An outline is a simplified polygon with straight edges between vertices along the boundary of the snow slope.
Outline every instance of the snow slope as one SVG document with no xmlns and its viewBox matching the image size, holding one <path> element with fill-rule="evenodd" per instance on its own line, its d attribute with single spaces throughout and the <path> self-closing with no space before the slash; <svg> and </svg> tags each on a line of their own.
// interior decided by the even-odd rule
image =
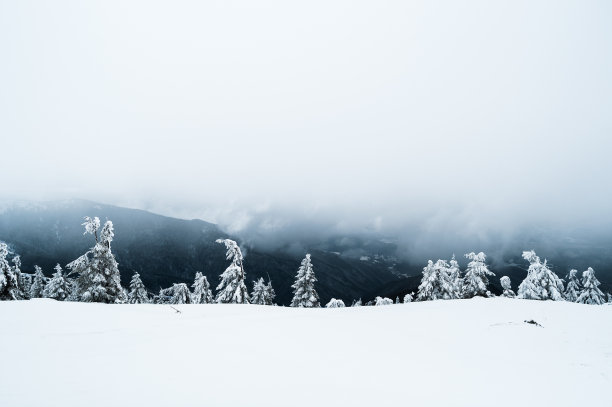
<svg viewBox="0 0 612 407">
<path fill-rule="evenodd" d="M 298 309 L 245 305 L 182 305 L 180 314 L 163 305 L 115 305 L 66 303 L 44 300 L 0 303 L 0 406 L 310 406 L 365 406 L 388 405 L 448 406 L 549 406 L 610 405 L 612 398 L 612 307 L 582 305 L 570 303 L 478 298 L 470 300 L 440 301 L 376 307 L 325 309 Z M 542 327 L 523 323 L 528 319 L 535 319 Z"/>
</svg>

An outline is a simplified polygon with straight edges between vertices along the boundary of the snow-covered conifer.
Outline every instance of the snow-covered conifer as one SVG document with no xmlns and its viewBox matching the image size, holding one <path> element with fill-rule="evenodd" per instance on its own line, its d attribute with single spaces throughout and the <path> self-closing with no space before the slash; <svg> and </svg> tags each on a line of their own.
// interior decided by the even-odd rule
<svg viewBox="0 0 612 407">
<path fill-rule="evenodd" d="M 341 308 L 345 307 L 345 303 L 340 299 L 337 299 L 333 298 L 324 306 L 327 308 Z"/>
<path fill-rule="evenodd" d="M 275 294 L 270 281 L 267 285 L 262 277 L 257 280 L 253 282 L 254 287 L 251 296 L 251 303 L 259 305 L 273 305 Z"/>
<path fill-rule="evenodd" d="M 263 278 L 259 278 L 259 279 L 253 282 L 253 290 L 251 294 L 251 303 L 258 305 L 265 305 L 265 295 L 266 291 L 265 286 L 265 282 Z"/>
<path fill-rule="evenodd" d="M 439 260 L 434 264 L 430 259 L 427 265 L 423 270 L 423 276 L 420 284 L 418 290 L 417 300 L 421 301 L 443 299 L 451 299 L 455 298 L 454 285 L 448 273 L 449 265 L 445 260 Z"/>
<path fill-rule="evenodd" d="M 272 286 L 271 281 L 269 280 L 265 287 L 266 289 L 266 294 L 267 304 L 265 305 L 274 305 L 274 301 L 276 297 L 276 295 L 275 291 Z"/>
<path fill-rule="evenodd" d="M 68 296 L 70 292 L 69 284 L 63 274 L 63 270 L 58 263 L 55 267 L 55 272 L 52 276 L 43 290 L 42 295 L 45 298 L 51 298 L 60 301 L 64 301 Z"/>
<path fill-rule="evenodd" d="M 41 268 L 37 265 L 35 265 L 35 270 L 33 282 L 31 286 L 30 293 L 30 298 L 43 298 L 43 291 L 45 287 L 46 283 L 46 279 L 43 273 Z"/>
<path fill-rule="evenodd" d="M 78 290 L 77 284 L 75 279 L 65 276 L 65 280 L 66 280 L 69 292 L 67 297 L 65 301 L 75 302 L 79 301 Z"/>
<path fill-rule="evenodd" d="M 8 246 L 4 242 L 0 242 L 0 300 L 15 300 L 20 299 L 19 284 L 16 276 L 9 264 L 6 258 L 8 254 Z"/>
<path fill-rule="evenodd" d="M 317 280 L 314 273 L 310 254 L 306 254 L 305 258 L 302 260 L 301 265 L 298 271 L 295 282 L 291 287 L 294 288 L 294 296 L 291 305 L 293 307 L 305 307 L 307 308 L 320 307 L 319 298 L 318 294 L 314 288 L 314 284 Z"/>
<path fill-rule="evenodd" d="M 217 288 L 217 295 L 215 299 L 217 303 L 249 303 L 249 296 L 245 281 L 245 273 L 243 265 L 243 255 L 238 245 L 235 241 L 228 239 L 219 239 L 215 242 L 225 245 L 227 250 L 225 259 L 233 261 L 221 275 L 221 281 Z"/>
<path fill-rule="evenodd" d="M 123 303 L 128 301 L 121 285 L 118 265 L 111 250 L 111 243 L 114 237 L 114 229 L 111 221 L 106 221 L 98 237 L 100 222 L 97 217 L 92 218 L 86 217 L 82 225 L 86 228 L 84 234 L 92 234 L 95 238 L 95 246 L 77 259 L 67 265 L 71 272 L 77 274 L 75 295 L 83 302 Z"/>
<path fill-rule="evenodd" d="M 449 263 L 448 274 L 453 287 L 453 298 L 461 298 L 461 294 L 463 286 L 463 280 L 458 262 L 457 262 L 454 253 Z"/>
<path fill-rule="evenodd" d="M 147 291 L 140 277 L 139 273 L 134 273 L 130 283 L 130 290 L 127 296 L 127 302 L 131 304 L 142 304 L 149 303 L 149 296 Z"/>
<path fill-rule="evenodd" d="M 488 275 L 494 276 L 495 274 L 491 272 L 485 262 L 486 260 L 486 256 L 483 252 L 477 253 L 472 252 L 465 255 L 470 261 L 468 264 L 463 281 L 463 285 L 461 293 L 462 298 L 471 298 L 477 296 L 482 296 L 487 297 L 489 294 L 487 287 L 489 283 Z"/>
<path fill-rule="evenodd" d="M 191 303 L 191 294 L 188 287 L 186 283 L 179 283 L 177 284 L 173 284 L 172 290 L 173 294 L 170 301 L 171 304 L 187 304 Z"/>
<path fill-rule="evenodd" d="M 589 304 L 600 305 L 605 303 L 605 297 L 603 292 L 598 288 L 600 283 L 595 276 L 594 270 L 590 267 L 585 271 L 583 273 L 582 284 L 583 288 L 577 300 L 578 303 L 585 304 Z"/>
<path fill-rule="evenodd" d="M 576 302 L 580 293 L 581 289 L 579 280 L 577 276 L 577 269 L 571 269 L 567 277 L 568 281 L 565 291 L 565 301 Z"/>
<path fill-rule="evenodd" d="M 362 306 L 362 302 L 361 298 L 357 300 L 354 300 L 351 306 L 352 307 L 358 307 Z"/>
<path fill-rule="evenodd" d="M 29 279 L 24 276 L 24 273 L 21 272 L 21 260 L 19 255 L 13 256 L 12 263 L 13 263 L 12 270 L 16 278 L 18 287 L 18 299 L 29 299 L 29 293 L 31 284 L 28 284 Z"/>
<path fill-rule="evenodd" d="M 405 303 L 409 303 L 413 301 L 414 297 L 413 294 L 415 293 L 409 293 L 405 295 L 403 301 Z"/>
<path fill-rule="evenodd" d="M 555 273 L 548 268 L 546 259 L 543 264 L 533 250 L 523 252 L 522 257 L 530 263 L 528 270 L 527 276 L 519 286 L 517 294 L 518 298 L 540 300 L 554 300 L 556 301 L 563 300 L 563 294 L 564 290 L 563 283 Z"/>
<path fill-rule="evenodd" d="M 511 281 L 509 277 L 507 276 L 502 276 L 500 280 L 501 285 L 503 290 L 504 290 L 502 294 L 503 297 L 511 298 L 515 298 L 517 296 L 511 288 Z"/>
<path fill-rule="evenodd" d="M 393 300 L 391 299 L 390 298 L 377 296 L 375 300 L 375 305 L 378 306 L 387 305 L 391 305 L 393 304 Z"/>
<path fill-rule="evenodd" d="M 171 287 L 167 288 L 161 288 L 158 294 L 154 297 L 154 301 L 152 301 L 156 304 L 168 304 L 172 303 L 172 299 L 174 295 L 174 287 Z"/>
<path fill-rule="evenodd" d="M 192 303 L 197 304 L 208 304 L 213 302 L 213 297 L 212 293 L 210 289 L 210 285 L 206 277 L 201 272 L 197 272 L 195 278 L 194 282 L 192 286 L 194 290 L 192 296 Z"/>
</svg>

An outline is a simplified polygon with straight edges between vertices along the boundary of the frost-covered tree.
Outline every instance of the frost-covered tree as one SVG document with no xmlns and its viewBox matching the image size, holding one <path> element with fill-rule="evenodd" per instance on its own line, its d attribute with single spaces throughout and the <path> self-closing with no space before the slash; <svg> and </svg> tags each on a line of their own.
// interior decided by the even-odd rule
<svg viewBox="0 0 612 407">
<path fill-rule="evenodd" d="M 270 281 L 267 285 L 262 277 L 257 280 L 253 282 L 254 287 L 251 296 L 251 303 L 259 305 L 273 305 L 275 294 Z"/>
<path fill-rule="evenodd" d="M 405 303 L 409 303 L 413 301 L 414 297 L 413 293 L 409 293 L 405 295 L 403 301 Z"/>
<path fill-rule="evenodd" d="M 510 298 L 514 298 L 517 296 L 514 292 L 511 287 L 511 281 L 509 277 L 507 276 L 502 276 L 500 280 L 501 285 L 503 290 L 502 296 L 505 297 Z"/>
<path fill-rule="evenodd" d="M 31 286 L 29 297 L 32 298 L 43 298 L 43 291 L 45 287 L 46 283 L 46 279 L 43 273 L 41 268 L 37 265 L 35 265 L 35 270 L 33 282 Z"/>
<path fill-rule="evenodd" d="M 69 284 L 63 274 L 63 270 L 58 263 L 55 267 L 55 272 L 50 279 L 43 290 L 42 295 L 45 298 L 49 298 L 54 299 L 58 301 L 64 301 L 69 296 L 70 290 Z"/>
<path fill-rule="evenodd" d="M 337 299 L 333 298 L 324 306 L 327 308 L 341 308 L 345 307 L 345 303 L 340 299 Z"/>
<path fill-rule="evenodd" d="M 191 304 L 191 295 L 190 291 L 188 287 L 185 283 L 179 283 L 177 284 L 173 284 L 172 291 L 172 296 L 170 302 L 172 304 Z"/>
<path fill-rule="evenodd" d="M 358 307 L 362 306 L 362 302 L 361 298 L 357 300 L 354 300 L 351 306 L 352 307 Z"/>
<path fill-rule="evenodd" d="M 245 273 L 243 263 L 243 255 L 238 245 L 235 241 L 228 239 L 219 239 L 215 242 L 225 245 L 227 250 L 225 259 L 233 261 L 227 268 L 221 276 L 221 281 L 217 288 L 217 295 L 215 301 L 218 303 L 249 303 L 249 296 L 245 281 Z"/>
<path fill-rule="evenodd" d="M 449 267 L 447 271 L 451 283 L 453 287 L 453 298 L 461 298 L 461 294 L 463 285 L 463 280 L 460 268 L 458 262 L 457 263 L 454 253 L 449 263 Z"/>
<path fill-rule="evenodd" d="M 206 277 L 201 272 L 197 272 L 195 278 L 194 282 L 192 286 L 194 290 L 192 296 L 192 303 L 197 304 L 206 304 L 213 303 L 213 297 L 212 293 L 210 289 L 210 285 Z"/>
<path fill-rule="evenodd" d="M 517 294 L 518 298 L 538 300 L 554 300 L 556 301 L 563 300 L 563 294 L 564 290 L 563 283 L 559 277 L 548 268 L 546 259 L 543 264 L 533 250 L 523 252 L 522 257 L 530 263 L 528 270 L 527 276 L 519 286 Z"/>
<path fill-rule="evenodd" d="M 375 300 L 375 304 L 376 306 L 389 305 L 393 305 L 393 300 L 391 299 L 390 298 L 377 296 Z"/>
<path fill-rule="evenodd" d="M 106 221 L 98 238 L 98 232 L 100 225 L 100 220 L 96 217 L 85 217 L 85 221 L 82 225 L 86 228 L 84 234 L 92 234 L 96 238 L 94 247 L 66 266 L 77 276 L 76 280 L 75 295 L 80 301 L 89 302 L 118 303 L 125 303 L 127 299 L 121 285 L 118 265 L 111 250 L 111 243 L 114 237 L 114 229 L 111 221 Z"/>
<path fill-rule="evenodd" d="M 265 305 L 274 305 L 274 301 L 276 297 L 276 295 L 275 291 L 272 286 L 270 279 L 266 285 L 266 298 L 268 303 Z"/>
<path fill-rule="evenodd" d="M 585 271 L 583 273 L 582 284 L 583 288 L 577 300 L 578 303 L 585 304 L 589 304 L 600 305 L 606 302 L 604 293 L 598 288 L 600 283 L 595 276 L 594 270 L 590 267 Z"/>
<path fill-rule="evenodd" d="M 65 301 L 75 302 L 79 301 L 79 299 L 76 280 L 65 275 L 65 279 L 67 283 L 69 291 L 69 293 Z"/>
<path fill-rule="evenodd" d="M 477 296 L 482 296 L 487 297 L 489 294 L 487 287 L 489 283 L 488 275 L 494 276 L 495 274 L 491 272 L 486 264 L 486 256 L 483 252 L 477 253 L 472 252 L 464 255 L 469 260 L 463 281 L 463 285 L 461 293 L 462 298 L 471 298 Z"/>
<path fill-rule="evenodd" d="M 148 293 L 140 277 L 139 273 L 134 273 L 130 283 L 130 290 L 127 296 L 127 302 L 131 304 L 145 304 L 150 302 Z"/>
<path fill-rule="evenodd" d="M 317 280 L 314 273 L 310 254 L 306 254 L 297 273 L 295 282 L 292 286 L 294 294 L 291 305 L 293 307 L 305 307 L 307 308 L 320 307 L 319 298 L 318 294 L 313 286 Z"/>
<path fill-rule="evenodd" d="M 12 260 L 13 265 L 11 269 L 17 280 L 18 291 L 17 293 L 18 299 L 29 299 L 29 293 L 31 284 L 27 284 L 30 280 L 23 275 L 25 274 L 21 272 L 21 260 L 19 255 L 15 255 Z"/>
<path fill-rule="evenodd" d="M 174 295 L 174 287 L 170 287 L 168 288 L 161 288 L 158 294 L 154 298 L 153 302 L 156 304 L 168 304 L 172 303 L 172 299 Z"/>
<path fill-rule="evenodd" d="M 8 247 L 5 242 L 0 242 L 0 300 L 15 300 L 20 299 L 19 284 L 15 274 L 6 258 L 8 254 Z"/>
<path fill-rule="evenodd" d="M 565 301 L 576 302 L 580 293 L 581 289 L 579 280 L 577 276 L 577 269 L 571 269 L 567 276 L 568 282 L 565 291 Z"/>
<path fill-rule="evenodd" d="M 423 276 L 418 289 L 417 301 L 422 301 L 442 299 L 451 299 L 456 298 L 455 295 L 454 285 L 448 273 L 449 265 L 445 260 L 438 260 L 435 264 L 429 259 L 427 266 L 423 268 Z"/>
</svg>

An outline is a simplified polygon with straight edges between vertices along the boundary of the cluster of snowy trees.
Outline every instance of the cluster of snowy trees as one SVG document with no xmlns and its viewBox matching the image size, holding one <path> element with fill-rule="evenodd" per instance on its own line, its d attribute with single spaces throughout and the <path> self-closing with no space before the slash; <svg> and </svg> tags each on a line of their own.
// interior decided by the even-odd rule
<svg viewBox="0 0 612 407">
<path fill-rule="evenodd" d="M 192 287 L 193 291 L 184 283 L 173 284 L 171 288 L 161 289 L 157 295 L 150 295 L 138 273 L 133 275 L 128 289 L 122 288 L 118 265 L 110 247 L 114 237 L 114 230 L 112 222 L 107 220 L 101 229 L 99 217 L 86 217 L 84 222 L 85 234 L 93 235 L 95 245 L 81 256 L 67 265 L 68 271 L 67 275 L 58 263 L 55 268 L 55 272 L 51 278 L 45 277 L 40 267 L 36 266 L 34 274 L 22 273 L 20 257 L 15 255 L 11 265 L 7 259 L 9 252 L 8 247 L 4 242 L 0 242 L 0 300 L 17 300 L 35 298 L 50 298 L 62 301 L 71 301 L 138 304 L 147 303 L 172 304 L 247 303 L 263 305 L 274 305 L 275 293 L 270 280 L 266 283 L 262 277 L 253 282 L 253 291 L 249 294 L 246 284 L 246 277 L 241 249 L 235 241 L 228 239 L 220 239 L 216 241 L 226 246 L 226 257 L 230 264 L 220 277 L 220 282 L 214 296 L 207 278 L 201 272 L 197 272 Z M 294 296 L 291 307 L 319 307 L 319 297 L 314 287 L 316 281 L 310 257 L 308 253 L 300 265 L 294 286 Z"/>
<path fill-rule="evenodd" d="M 67 265 L 68 274 L 57 264 L 52 278 L 45 277 L 40 267 L 36 266 L 33 274 L 22 273 L 20 256 L 13 257 L 11 265 L 7 259 L 9 252 L 7 245 L 0 241 L 0 300 L 17 300 L 43 297 L 64 301 L 115 303 L 199 304 L 222 303 L 274 305 L 275 293 L 270 280 L 266 283 L 263 278 L 254 281 L 251 293 L 247 290 L 246 277 L 241 249 L 235 241 L 228 239 L 218 239 L 217 243 L 224 244 L 226 251 L 226 257 L 230 264 L 220 276 L 220 281 L 214 296 L 207 278 L 201 272 L 197 272 L 191 289 L 184 283 L 177 283 L 153 296 L 145 287 L 138 273 L 133 275 L 128 289 L 122 288 L 118 265 L 111 250 L 114 233 L 113 223 L 107 220 L 101 228 L 99 218 L 86 217 L 84 223 L 85 233 L 94 237 L 94 246 L 81 256 Z M 548 267 L 546 259 L 543 263 L 534 251 L 526 251 L 521 255 L 529 264 L 527 275 L 514 294 L 509 277 L 503 276 L 500 280 L 504 297 L 540 300 L 562 300 L 587 304 L 604 304 L 607 296 L 599 289 L 599 282 L 592 267 L 583 272 L 581 282 L 577 276 L 577 270 L 571 270 L 567 277 L 567 285 Z M 404 295 L 403 302 L 473 298 L 477 296 L 490 297 L 488 276 L 495 276 L 486 265 L 486 254 L 473 252 L 465 255 L 469 262 L 463 274 L 454 255 L 450 261 L 443 260 L 429 261 L 423 270 L 423 276 L 415 298 L 413 293 Z M 316 280 L 310 254 L 306 254 L 298 270 L 293 289 L 292 307 L 317 308 L 321 306 L 315 286 Z M 391 298 L 378 297 L 364 305 L 390 305 L 395 302 Z M 333 298 L 324 306 L 328 308 L 346 307 L 341 299 Z M 360 299 L 353 302 L 352 306 L 362 306 Z M 398 296 L 395 303 L 401 303 Z"/>
<path fill-rule="evenodd" d="M 567 285 L 564 290 L 564 282 L 548 267 L 546 259 L 543 263 L 535 251 L 523 251 L 522 257 L 529 262 L 529 266 L 526 277 L 519 286 L 516 295 L 511 288 L 510 278 L 506 276 L 501 277 L 500 282 L 503 290 L 502 297 L 541 300 L 567 301 L 588 304 L 602 304 L 606 302 L 606 295 L 598 288 L 600 283 L 595 276 L 594 270 L 589 267 L 582 275 L 582 282 L 577 279 L 577 270 L 570 270 Z M 454 256 L 450 261 L 440 260 L 434 263 L 430 260 L 423 270 L 423 275 L 416 299 L 418 301 L 445 299 L 471 298 L 477 296 L 489 297 L 493 296 L 488 289 L 489 282 L 488 277 L 495 275 L 488 268 L 486 264 L 486 255 L 481 252 L 477 254 L 472 252 L 465 255 L 470 261 L 463 276 Z"/>
</svg>

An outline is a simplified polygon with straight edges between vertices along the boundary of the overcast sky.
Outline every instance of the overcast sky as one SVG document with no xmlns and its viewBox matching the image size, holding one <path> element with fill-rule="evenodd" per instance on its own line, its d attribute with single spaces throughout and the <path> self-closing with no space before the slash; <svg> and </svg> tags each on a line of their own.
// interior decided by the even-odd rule
<svg viewBox="0 0 612 407">
<path fill-rule="evenodd" d="M 53 1 L 0 0 L 0 167 L 3 199 L 48 199 L 81 198 L 153 210 L 164 214 L 216 221 L 235 231 L 255 225 L 275 231 L 287 223 L 324 218 L 337 229 L 397 227 L 405 222 L 425 221 L 434 226 L 451 218 L 455 228 L 512 227 L 524 216 L 549 222 L 610 221 L 612 203 L 612 1 L 307 1 Z M 259 215 L 266 221 L 254 223 Z"/>
</svg>

